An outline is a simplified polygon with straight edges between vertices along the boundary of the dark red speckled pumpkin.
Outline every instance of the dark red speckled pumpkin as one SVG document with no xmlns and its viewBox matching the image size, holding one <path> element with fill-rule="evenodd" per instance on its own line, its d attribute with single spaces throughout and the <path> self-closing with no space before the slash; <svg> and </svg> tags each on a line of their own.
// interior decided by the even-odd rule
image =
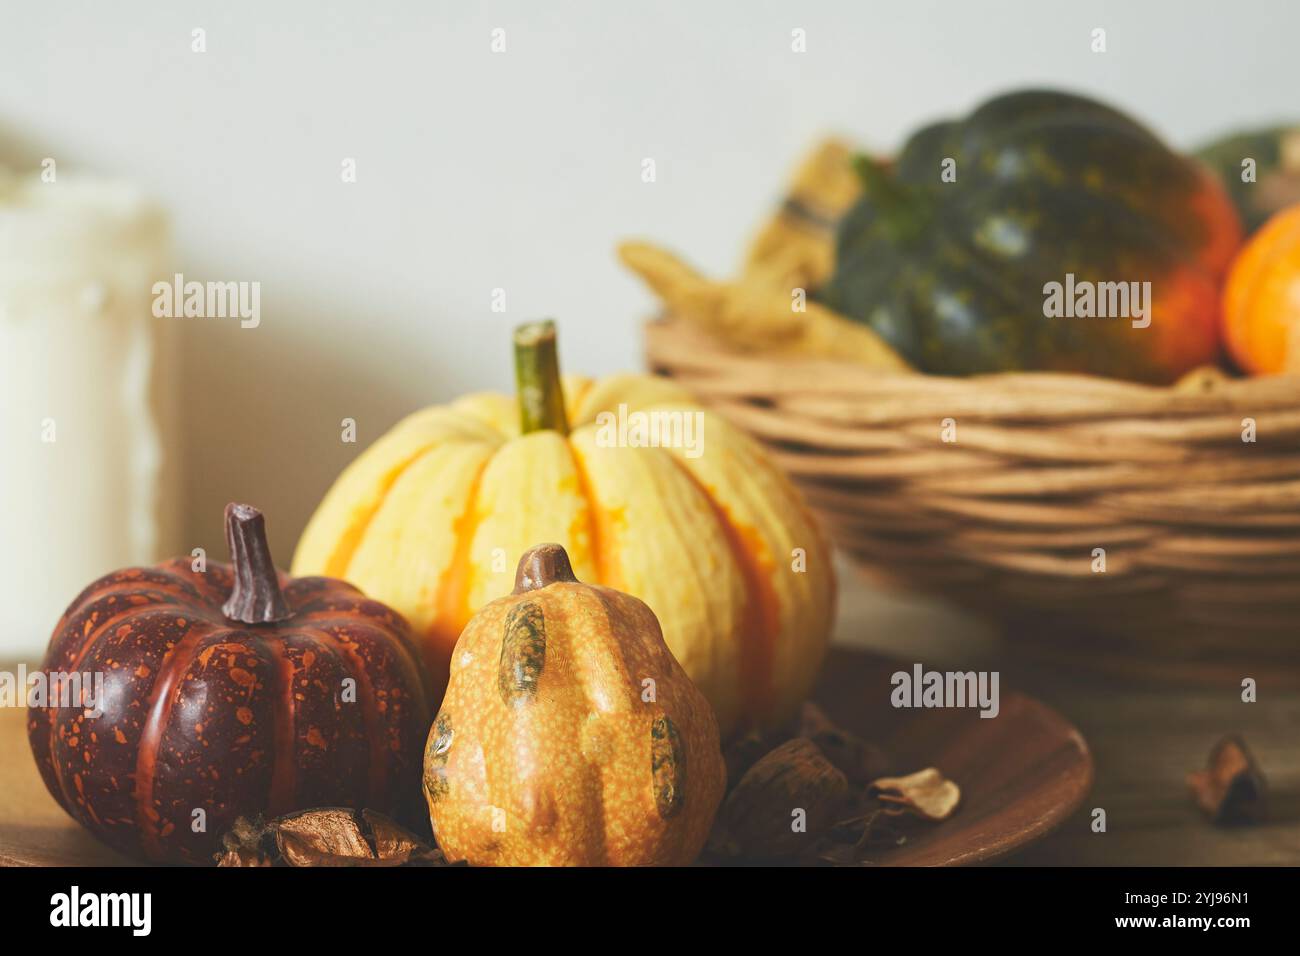
<svg viewBox="0 0 1300 956">
<path fill-rule="evenodd" d="M 106 842 L 128 854 L 160 862 L 210 862 L 221 835 L 239 814 L 276 814 L 325 805 L 364 806 L 413 820 L 418 815 L 420 763 L 429 714 L 423 673 L 401 616 L 340 580 L 318 577 L 290 579 L 279 576 L 271 561 L 261 514 L 245 505 L 229 505 L 225 511 L 232 563 L 193 570 L 189 558 L 119 571 L 92 583 L 68 608 L 54 633 L 43 667 L 46 673 L 103 674 L 100 716 L 90 716 L 82 706 L 32 707 L 29 717 L 29 740 L 48 789 L 70 814 Z"/>
</svg>

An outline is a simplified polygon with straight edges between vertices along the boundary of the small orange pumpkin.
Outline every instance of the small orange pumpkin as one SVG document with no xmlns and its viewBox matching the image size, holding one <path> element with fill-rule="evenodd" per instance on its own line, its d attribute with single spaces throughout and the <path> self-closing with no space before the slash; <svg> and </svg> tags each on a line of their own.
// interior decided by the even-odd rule
<svg viewBox="0 0 1300 956">
<path fill-rule="evenodd" d="M 639 599 L 609 588 L 577 582 L 563 546 L 548 543 L 531 549 L 520 559 L 514 592 L 485 606 L 472 619 L 455 645 L 448 688 L 425 749 L 424 788 L 437 841 L 447 859 L 479 865 L 685 865 L 694 860 L 703 846 L 724 791 L 725 773 L 716 720 L 708 703 L 667 648 L 654 613 Z"/>
<path fill-rule="evenodd" d="M 1237 257 L 1230 271 L 1224 295 L 1225 338 L 1230 354 L 1242 369 L 1252 374 L 1300 373 L 1300 205 L 1293 205 L 1275 214 L 1250 240 Z"/>
</svg>

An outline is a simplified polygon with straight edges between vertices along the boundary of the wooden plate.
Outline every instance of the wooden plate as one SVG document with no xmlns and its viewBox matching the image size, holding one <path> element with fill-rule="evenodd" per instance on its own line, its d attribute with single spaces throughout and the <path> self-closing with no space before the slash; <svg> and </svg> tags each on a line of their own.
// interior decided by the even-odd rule
<svg viewBox="0 0 1300 956">
<path fill-rule="evenodd" d="M 962 802 L 950 819 L 930 826 L 910 826 L 905 844 L 873 853 L 867 863 L 894 866 L 946 866 L 984 863 L 1000 858 L 1047 834 L 1075 811 L 1090 791 L 1093 778 L 1093 761 L 1086 742 L 1076 728 L 1050 707 L 1017 691 L 1000 687 L 1000 710 L 996 718 L 981 718 L 975 709 L 895 709 L 890 705 L 891 675 L 912 666 L 870 655 L 839 649 L 832 651 L 814 696 L 832 719 L 866 739 L 884 744 L 902 773 L 933 766 L 961 786 Z"/>
<path fill-rule="evenodd" d="M 833 650 L 814 697 L 835 721 L 866 738 L 884 744 L 904 771 L 934 766 L 959 784 L 963 794 L 961 807 L 947 822 L 914 829 L 904 845 L 878 853 L 869 862 L 884 865 L 962 865 L 994 860 L 1046 834 L 1080 806 L 1092 783 L 1092 759 L 1080 733 L 1054 710 L 1023 694 L 1003 689 L 999 717 L 982 720 L 975 711 L 893 709 L 889 704 L 891 673 L 911 667 L 853 650 Z M 27 745 L 24 709 L 0 709 L 0 770 L 6 785 L 0 789 L 0 865 L 115 866 L 131 862 L 98 842 L 63 812 L 44 787 Z"/>
</svg>

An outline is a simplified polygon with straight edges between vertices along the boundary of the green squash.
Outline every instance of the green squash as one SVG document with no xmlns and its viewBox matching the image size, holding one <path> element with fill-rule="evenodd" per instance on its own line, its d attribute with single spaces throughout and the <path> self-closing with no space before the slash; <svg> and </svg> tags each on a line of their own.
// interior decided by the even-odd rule
<svg viewBox="0 0 1300 956">
<path fill-rule="evenodd" d="M 1252 233 L 1277 211 L 1287 206 L 1300 202 L 1300 125 L 1285 125 L 1238 133 L 1217 140 L 1197 150 L 1197 156 L 1215 170 L 1234 202 L 1248 233 Z M 1242 163 L 1248 159 L 1254 160 L 1253 180 L 1242 179 L 1246 172 Z"/>
<path fill-rule="evenodd" d="M 861 156 L 856 160 L 866 190 L 840 226 L 833 278 L 818 295 L 829 307 L 874 329 L 920 370 L 955 375 L 1026 369 L 1081 372 L 1163 383 L 1218 356 L 1218 285 L 1241 239 L 1241 225 L 1223 188 L 1207 168 L 1170 150 L 1145 128 L 1114 109 L 1083 97 L 1051 91 L 1024 91 L 994 98 L 963 120 L 934 124 L 911 136 L 891 168 Z M 1082 296 L 1091 283 L 1138 283 L 1125 290 L 1140 295 L 1150 281 L 1146 328 L 1134 297 L 1124 315 L 1108 318 L 1047 315 L 1044 310 L 1055 283 Z M 1055 303 L 1087 312 L 1084 300 L 1060 295 Z"/>
</svg>

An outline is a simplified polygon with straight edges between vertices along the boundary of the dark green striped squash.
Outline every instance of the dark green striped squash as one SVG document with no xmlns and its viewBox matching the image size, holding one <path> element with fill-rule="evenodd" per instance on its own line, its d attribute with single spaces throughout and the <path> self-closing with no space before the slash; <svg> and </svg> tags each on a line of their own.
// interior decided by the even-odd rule
<svg viewBox="0 0 1300 956">
<path fill-rule="evenodd" d="M 914 134 L 891 165 L 858 158 L 865 194 L 840 224 L 834 275 L 819 296 L 838 312 L 871 327 L 923 372 L 960 375 L 1015 370 L 1078 372 L 1163 383 L 1219 356 L 1219 285 L 1241 238 L 1241 226 L 1224 188 L 1206 167 L 1171 150 L 1143 126 L 1109 106 L 1069 93 L 1033 90 L 997 96 L 963 119 L 935 124 Z M 1091 286 L 1094 305 L 1067 295 L 1079 312 L 1100 311 L 1103 297 L 1119 315 L 1110 318 L 1045 315 L 1053 282 L 1083 298 Z M 1146 328 L 1134 297 L 1124 311 L 1114 283 L 1150 283 Z"/>
</svg>

